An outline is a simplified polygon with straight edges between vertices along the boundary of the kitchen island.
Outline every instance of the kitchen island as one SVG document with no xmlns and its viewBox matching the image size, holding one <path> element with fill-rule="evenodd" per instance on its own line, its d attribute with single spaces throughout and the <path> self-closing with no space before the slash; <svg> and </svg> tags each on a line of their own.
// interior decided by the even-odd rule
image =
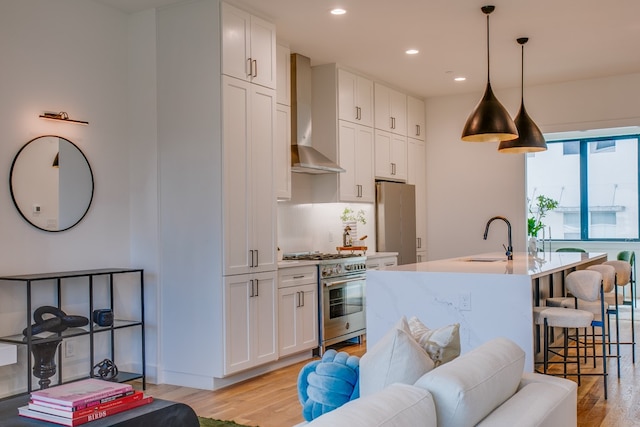
<svg viewBox="0 0 640 427">
<path fill-rule="evenodd" d="M 563 294 L 564 277 L 572 271 L 606 261 L 607 255 L 603 253 L 539 252 L 536 257 L 523 253 L 515 253 L 512 260 L 507 260 L 503 253 L 492 253 L 397 266 L 381 271 L 367 271 L 366 307 L 367 311 L 367 344 L 372 347 L 403 315 L 409 318 L 416 315 L 426 326 L 433 329 L 455 323 L 460 323 L 461 349 L 463 353 L 493 338 L 501 336 L 509 338 L 521 346 L 526 353 L 525 370 L 533 371 L 538 337 L 533 323 L 532 308 L 546 297 Z"/>
</svg>

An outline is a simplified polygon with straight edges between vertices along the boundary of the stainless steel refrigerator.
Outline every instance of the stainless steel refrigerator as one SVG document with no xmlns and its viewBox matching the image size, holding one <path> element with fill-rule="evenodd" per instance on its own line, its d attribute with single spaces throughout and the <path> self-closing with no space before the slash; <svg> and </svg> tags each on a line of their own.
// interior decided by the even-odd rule
<svg viewBox="0 0 640 427">
<path fill-rule="evenodd" d="M 381 181 L 376 183 L 376 228 L 377 234 L 376 239 L 378 252 L 398 252 L 398 265 L 416 263 L 416 230 L 415 185 Z"/>
</svg>

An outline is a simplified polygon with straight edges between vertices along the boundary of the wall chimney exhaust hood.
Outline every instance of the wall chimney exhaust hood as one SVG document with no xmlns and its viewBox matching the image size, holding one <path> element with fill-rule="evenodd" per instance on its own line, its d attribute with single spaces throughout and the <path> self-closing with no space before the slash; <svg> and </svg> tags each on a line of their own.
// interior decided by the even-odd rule
<svg viewBox="0 0 640 427">
<path fill-rule="evenodd" d="M 312 144 L 311 101 L 312 86 L 310 58 L 294 53 L 291 57 L 291 106 L 292 110 L 291 125 L 292 142 L 291 147 L 291 157 L 292 163 L 291 172 L 313 174 L 321 174 L 346 172 L 337 163 L 331 160 L 314 148 Z"/>
</svg>

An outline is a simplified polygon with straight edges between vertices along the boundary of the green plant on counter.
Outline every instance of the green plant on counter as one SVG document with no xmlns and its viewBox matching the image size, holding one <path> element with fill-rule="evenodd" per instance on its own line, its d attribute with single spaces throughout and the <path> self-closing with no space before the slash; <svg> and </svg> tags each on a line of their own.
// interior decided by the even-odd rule
<svg viewBox="0 0 640 427">
<path fill-rule="evenodd" d="M 346 206 L 339 218 L 344 222 L 348 222 L 353 221 L 362 223 L 363 225 L 366 224 L 365 212 L 364 212 L 363 208 L 356 212 L 352 209 Z"/>
<path fill-rule="evenodd" d="M 528 235 L 530 236 L 537 237 L 538 232 L 546 225 L 542 221 L 548 212 L 558 207 L 559 202 L 543 195 L 540 195 L 535 198 L 535 210 L 529 202 L 528 210 L 529 214 L 528 221 Z"/>
</svg>

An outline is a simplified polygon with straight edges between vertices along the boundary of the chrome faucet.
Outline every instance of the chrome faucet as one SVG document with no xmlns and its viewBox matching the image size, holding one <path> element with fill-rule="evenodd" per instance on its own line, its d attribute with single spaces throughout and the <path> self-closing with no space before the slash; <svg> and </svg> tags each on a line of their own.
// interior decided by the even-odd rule
<svg viewBox="0 0 640 427">
<path fill-rule="evenodd" d="M 508 245 L 505 249 L 506 251 L 506 255 L 508 260 L 513 260 L 513 249 L 512 244 L 511 225 L 509 221 L 505 217 L 499 216 L 492 217 L 487 223 L 484 234 L 484 240 L 488 239 L 487 238 L 490 225 L 494 220 L 498 219 L 503 220 L 507 224 L 508 232 Z"/>
</svg>

